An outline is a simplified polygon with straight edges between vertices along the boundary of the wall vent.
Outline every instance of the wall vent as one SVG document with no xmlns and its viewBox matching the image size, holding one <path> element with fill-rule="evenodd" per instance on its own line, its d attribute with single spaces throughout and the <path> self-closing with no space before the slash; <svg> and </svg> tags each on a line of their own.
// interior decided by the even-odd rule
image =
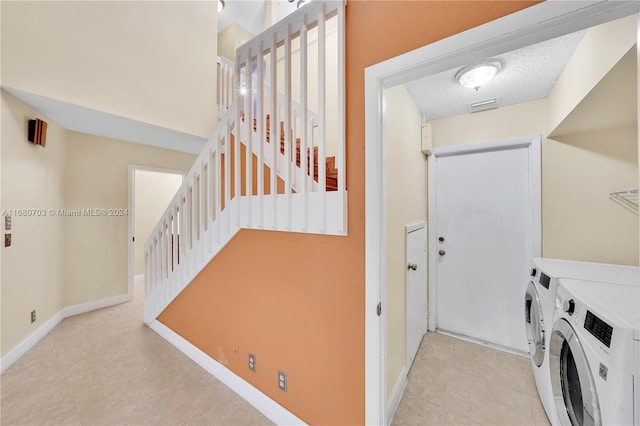
<svg viewBox="0 0 640 426">
<path fill-rule="evenodd" d="M 482 100 L 467 104 L 467 108 L 468 112 L 472 113 L 498 108 L 501 104 L 501 96 L 493 98 Z"/>
</svg>

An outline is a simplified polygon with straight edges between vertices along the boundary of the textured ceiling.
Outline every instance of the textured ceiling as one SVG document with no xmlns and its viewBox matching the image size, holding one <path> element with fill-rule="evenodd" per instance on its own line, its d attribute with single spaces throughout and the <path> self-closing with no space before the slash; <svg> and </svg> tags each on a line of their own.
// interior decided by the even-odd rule
<svg viewBox="0 0 640 426">
<path fill-rule="evenodd" d="M 498 97 L 499 106 L 510 105 L 546 97 L 552 87 L 584 35 L 585 31 L 581 31 L 492 57 L 502 61 L 503 67 L 495 78 L 477 91 L 460 86 L 454 77 L 456 73 L 462 66 L 407 83 L 407 88 L 426 120 L 430 120 L 469 113 L 469 104 Z"/>
</svg>

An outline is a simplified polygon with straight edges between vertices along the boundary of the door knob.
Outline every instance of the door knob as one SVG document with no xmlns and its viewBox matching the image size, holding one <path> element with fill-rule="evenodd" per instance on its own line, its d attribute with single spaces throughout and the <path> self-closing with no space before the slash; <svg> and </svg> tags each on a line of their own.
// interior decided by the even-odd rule
<svg viewBox="0 0 640 426">
<path fill-rule="evenodd" d="M 408 269 L 410 269 L 414 271 L 417 270 L 417 264 L 413 264 L 409 263 L 408 265 Z"/>
<path fill-rule="evenodd" d="M 439 252 L 438 252 L 440 256 L 444 256 L 446 254 L 445 250 L 439 250 Z"/>
</svg>

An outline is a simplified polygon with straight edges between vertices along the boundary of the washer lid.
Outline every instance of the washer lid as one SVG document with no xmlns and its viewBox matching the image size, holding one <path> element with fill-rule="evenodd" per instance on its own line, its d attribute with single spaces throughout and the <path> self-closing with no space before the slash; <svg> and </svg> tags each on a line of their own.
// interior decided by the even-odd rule
<svg viewBox="0 0 640 426">
<path fill-rule="evenodd" d="M 611 283 L 640 286 L 640 267 L 633 266 L 586 262 L 573 261 L 557 259 L 543 258 L 533 258 L 533 262 L 537 267 L 548 275 L 559 278 L 567 278 L 606 283 Z"/>
<path fill-rule="evenodd" d="M 572 297 L 581 302 L 589 309 L 594 311 L 606 321 L 611 323 L 614 328 L 624 328 L 632 331 L 635 340 L 640 340 L 640 286 L 633 286 L 605 283 L 568 279 L 560 279 L 559 285 L 565 288 Z"/>
</svg>

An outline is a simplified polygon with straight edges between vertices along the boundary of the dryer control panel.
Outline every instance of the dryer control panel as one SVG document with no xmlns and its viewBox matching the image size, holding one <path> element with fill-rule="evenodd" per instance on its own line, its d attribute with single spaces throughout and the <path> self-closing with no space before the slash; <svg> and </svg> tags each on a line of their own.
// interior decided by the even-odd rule
<svg viewBox="0 0 640 426">
<path fill-rule="evenodd" d="M 596 316 L 591 311 L 587 310 L 584 323 L 584 328 L 588 331 L 601 342 L 609 348 L 610 348 L 611 341 L 613 330 L 611 326 Z"/>
</svg>

